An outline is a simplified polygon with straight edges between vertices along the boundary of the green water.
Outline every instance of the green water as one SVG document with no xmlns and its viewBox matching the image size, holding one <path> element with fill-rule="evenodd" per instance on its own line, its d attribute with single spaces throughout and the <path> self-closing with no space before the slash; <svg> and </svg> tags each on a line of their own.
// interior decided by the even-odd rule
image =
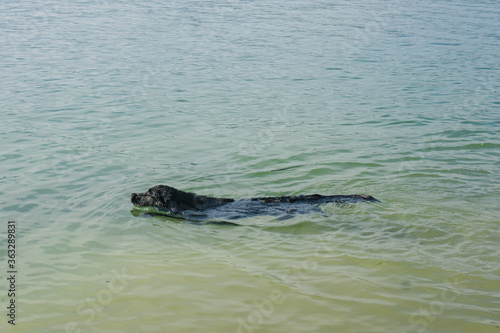
<svg viewBox="0 0 500 333">
<path fill-rule="evenodd" d="M 78 1 L 70 3 L 54 1 L 0 3 L 0 101 L 2 116 L 0 171 L 1 252 L 1 332 L 478 332 L 500 332 L 500 139 L 499 59 L 500 51 L 500 5 L 495 1 L 329 1 L 313 3 L 304 1 Z M 158 183 L 206 195 L 238 198 L 279 195 L 365 193 L 380 199 L 380 204 L 323 205 L 324 214 L 315 212 L 280 221 L 268 215 L 240 220 L 243 226 L 193 225 L 177 220 L 132 215 L 130 193 L 141 192 Z M 7 222 L 16 220 L 16 326 L 8 324 Z"/>
</svg>

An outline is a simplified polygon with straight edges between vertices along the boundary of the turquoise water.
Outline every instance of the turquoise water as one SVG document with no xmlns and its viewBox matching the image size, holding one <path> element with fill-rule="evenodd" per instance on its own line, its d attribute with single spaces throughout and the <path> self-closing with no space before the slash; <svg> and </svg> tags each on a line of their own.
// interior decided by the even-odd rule
<svg viewBox="0 0 500 333">
<path fill-rule="evenodd" d="M 17 250 L 17 325 L 7 324 L 8 295 L 3 292 L 1 331 L 43 332 L 500 332 L 500 141 L 497 133 L 500 123 L 500 5 L 495 1 L 220 1 L 71 1 L 1 2 L 0 7 L 0 103 L 2 110 L 0 173 L 0 207 L 3 235 L 7 235 L 7 220 L 16 220 Z M 366 193 L 381 200 L 381 204 L 323 205 L 323 211 L 281 220 L 266 216 L 241 220 L 242 226 L 192 225 L 173 220 L 131 215 L 130 192 L 141 192 L 158 183 L 206 195 L 237 198 L 308 193 L 331 194 Z M 3 278 L 7 275 L 7 236 L 0 240 Z"/>
</svg>

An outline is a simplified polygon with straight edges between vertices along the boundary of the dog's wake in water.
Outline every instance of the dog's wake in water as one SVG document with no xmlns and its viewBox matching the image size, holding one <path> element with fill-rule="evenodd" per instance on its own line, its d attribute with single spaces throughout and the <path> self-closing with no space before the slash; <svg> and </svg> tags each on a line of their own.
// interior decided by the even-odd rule
<svg viewBox="0 0 500 333">
<path fill-rule="evenodd" d="M 156 216 L 163 216 L 183 219 L 198 222 L 205 221 L 209 223 L 236 224 L 225 220 L 233 220 L 261 215 L 268 215 L 280 218 L 286 218 L 301 214 L 306 214 L 312 212 L 321 212 L 319 205 L 329 203 L 380 202 L 370 195 L 333 195 L 325 196 L 316 194 L 308 195 L 250 198 L 238 199 L 210 197 L 182 191 L 165 185 L 158 185 L 151 188 L 146 193 L 132 193 L 130 202 L 139 207 L 154 207 L 154 211 L 146 211 L 145 214 Z"/>
</svg>

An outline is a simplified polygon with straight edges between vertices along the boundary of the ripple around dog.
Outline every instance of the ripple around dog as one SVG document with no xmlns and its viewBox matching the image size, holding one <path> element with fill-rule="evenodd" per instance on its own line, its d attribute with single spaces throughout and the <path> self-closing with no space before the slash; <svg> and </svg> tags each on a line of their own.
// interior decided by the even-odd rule
<svg viewBox="0 0 500 333">
<path fill-rule="evenodd" d="M 146 214 L 157 216 L 167 216 L 194 221 L 232 220 L 260 215 L 266 215 L 277 216 L 282 219 L 294 216 L 298 214 L 305 214 L 315 211 L 322 212 L 318 205 L 329 203 L 380 202 L 370 195 L 330 195 L 326 196 L 315 194 L 309 195 L 267 197 L 250 198 L 240 199 L 208 197 L 178 190 L 172 187 L 164 185 L 157 185 L 142 193 L 132 193 L 130 202 L 139 207 L 153 207 L 157 211 L 147 211 Z"/>
</svg>

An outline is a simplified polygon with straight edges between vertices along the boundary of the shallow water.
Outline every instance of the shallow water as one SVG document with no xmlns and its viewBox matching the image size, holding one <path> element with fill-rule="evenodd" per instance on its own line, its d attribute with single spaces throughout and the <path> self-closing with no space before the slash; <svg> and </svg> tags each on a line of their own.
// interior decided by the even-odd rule
<svg viewBox="0 0 500 333">
<path fill-rule="evenodd" d="M 205 2 L 117 1 L 78 1 L 70 3 L 52 1 L 0 3 L 0 55 L 2 119 L 0 169 L 0 210 L 6 236 L 8 219 L 17 221 L 17 313 L 15 328 L 4 314 L 0 329 L 24 332 L 424 332 L 500 332 L 500 208 L 499 92 L 500 8 L 496 1 L 336 1 L 311 3 L 303 1 L 209 1 Z M 267 215 L 242 219 L 243 226 L 185 224 L 179 220 L 132 215 L 130 193 L 141 192 L 158 183 L 206 195 L 239 198 L 281 195 L 366 193 L 381 200 L 380 204 L 324 205 L 321 211 L 282 220 Z M 7 237 L 1 239 L 0 252 L 6 264 Z M 10 300 L 5 293 L 1 299 L 4 310 Z"/>
</svg>

